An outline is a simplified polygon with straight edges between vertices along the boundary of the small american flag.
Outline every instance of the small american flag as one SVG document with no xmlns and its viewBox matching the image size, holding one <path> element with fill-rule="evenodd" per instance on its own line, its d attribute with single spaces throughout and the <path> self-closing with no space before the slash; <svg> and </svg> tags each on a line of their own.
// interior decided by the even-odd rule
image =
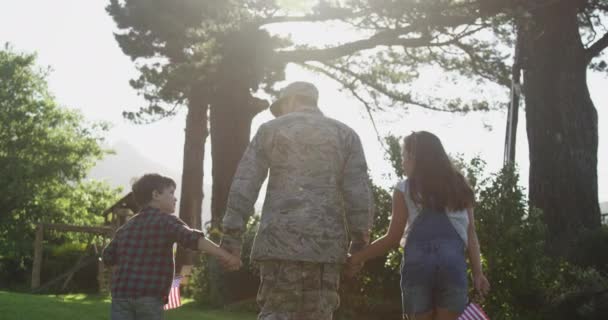
<svg viewBox="0 0 608 320">
<path fill-rule="evenodd" d="M 179 291 L 180 285 L 180 283 L 183 277 L 182 276 L 178 276 L 176 277 L 175 277 L 172 283 L 170 291 L 168 297 L 168 303 L 164 305 L 163 309 L 168 310 L 176 308 L 181 306 L 180 289 Z"/>
<path fill-rule="evenodd" d="M 474 303 L 469 303 L 462 314 L 461 315 L 458 319 L 459 320 L 490 320 L 488 316 L 485 313 L 480 306 Z"/>
</svg>

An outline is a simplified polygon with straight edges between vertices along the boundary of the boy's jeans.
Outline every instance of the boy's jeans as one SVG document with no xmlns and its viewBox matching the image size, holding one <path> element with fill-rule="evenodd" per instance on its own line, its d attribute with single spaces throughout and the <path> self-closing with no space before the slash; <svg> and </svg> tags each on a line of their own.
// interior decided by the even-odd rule
<svg viewBox="0 0 608 320">
<path fill-rule="evenodd" d="M 163 320 L 163 309 L 164 303 L 160 297 L 139 297 L 141 298 L 127 299 L 112 299 L 111 310 L 111 320 Z"/>
</svg>

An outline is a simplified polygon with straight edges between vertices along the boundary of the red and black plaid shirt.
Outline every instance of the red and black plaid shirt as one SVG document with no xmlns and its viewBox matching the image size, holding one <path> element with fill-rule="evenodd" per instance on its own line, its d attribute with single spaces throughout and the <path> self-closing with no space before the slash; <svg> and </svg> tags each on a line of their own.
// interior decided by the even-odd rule
<svg viewBox="0 0 608 320">
<path fill-rule="evenodd" d="M 166 301 L 174 275 L 174 268 L 173 245 L 176 242 L 184 247 L 196 250 L 198 245 L 198 240 L 205 235 L 200 231 L 189 228 L 183 221 L 174 215 L 162 213 L 159 209 L 147 207 L 128 221 L 125 225 L 118 229 L 113 239 L 103 251 L 103 262 L 109 266 L 117 266 L 112 275 L 111 292 L 113 298 L 161 297 Z"/>
</svg>

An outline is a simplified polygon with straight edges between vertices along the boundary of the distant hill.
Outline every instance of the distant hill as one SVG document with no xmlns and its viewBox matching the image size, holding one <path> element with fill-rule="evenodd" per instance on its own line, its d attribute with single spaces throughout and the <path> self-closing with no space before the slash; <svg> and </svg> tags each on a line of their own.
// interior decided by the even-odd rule
<svg viewBox="0 0 608 320">
<path fill-rule="evenodd" d="M 180 197 L 181 177 L 181 173 L 157 163 L 145 157 L 141 154 L 131 145 L 123 141 L 121 141 L 110 147 L 116 154 L 106 156 L 90 171 L 89 178 L 105 181 L 114 187 L 121 187 L 125 194 L 130 191 L 132 182 L 138 177 L 146 173 L 154 172 L 171 177 L 175 180 L 177 187 L 176 196 L 179 202 Z M 203 189 L 205 196 L 203 203 L 203 208 L 202 221 L 210 220 L 211 184 L 205 184 Z"/>
</svg>

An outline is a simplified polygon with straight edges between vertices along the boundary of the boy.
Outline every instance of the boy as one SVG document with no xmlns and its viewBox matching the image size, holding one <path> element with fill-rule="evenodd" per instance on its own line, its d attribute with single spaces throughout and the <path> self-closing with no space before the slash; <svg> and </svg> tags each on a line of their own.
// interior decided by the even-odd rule
<svg viewBox="0 0 608 320">
<path fill-rule="evenodd" d="M 114 268 L 111 286 L 112 303 L 111 308 L 111 320 L 141 319 L 150 320 L 162 319 L 163 307 L 167 300 L 174 274 L 173 244 L 177 242 L 182 246 L 190 249 L 204 251 L 218 258 L 222 264 L 227 264 L 231 270 L 236 270 L 241 266 L 240 258 L 232 255 L 205 238 L 201 231 L 189 228 L 182 220 L 172 214 L 175 210 L 176 199 L 174 193 L 176 186 L 172 179 L 156 174 L 146 174 L 133 184 L 132 191 L 136 201 L 143 209 L 123 226 L 118 229 L 113 239 L 103 251 L 103 263 Z"/>
</svg>

